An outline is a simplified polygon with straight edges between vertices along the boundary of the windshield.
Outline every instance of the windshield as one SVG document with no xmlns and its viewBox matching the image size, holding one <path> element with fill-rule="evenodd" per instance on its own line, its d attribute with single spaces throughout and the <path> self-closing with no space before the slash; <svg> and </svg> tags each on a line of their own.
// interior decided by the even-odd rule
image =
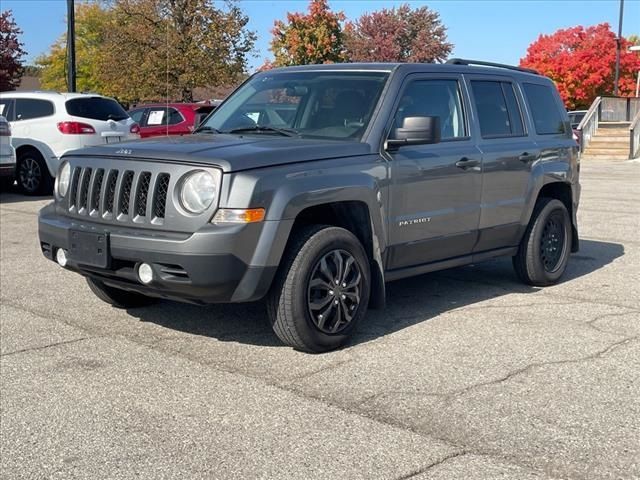
<svg viewBox="0 0 640 480">
<path fill-rule="evenodd" d="M 368 125 L 389 74 L 385 72 L 350 72 L 310 71 L 306 72 L 268 72 L 257 75 L 245 84 L 208 118 L 199 130 L 203 132 L 237 133 L 263 135 L 282 135 L 359 141 Z"/>
</svg>

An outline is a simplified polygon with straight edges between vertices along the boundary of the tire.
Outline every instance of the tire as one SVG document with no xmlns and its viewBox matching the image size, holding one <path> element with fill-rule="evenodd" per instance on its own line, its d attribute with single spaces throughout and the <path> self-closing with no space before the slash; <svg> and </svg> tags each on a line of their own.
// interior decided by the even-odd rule
<svg viewBox="0 0 640 480">
<path fill-rule="evenodd" d="M 295 233 L 289 244 L 267 300 L 268 314 L 274 331 L 282 342 L 300 351 L 315 353 L 330 351 L 343 345 L 352 334 L 357 324 L 366 314 L 370 293 L 370 271 L 367 256 L 358 238 L 345 229 L 331 226 L 313 226 L 304 228 Z M 340 262 L 343 266 L 342 277 L 338 283 L 332 278 L 338 274 Z"/>
<path fill-rule="evenodd" d="M 569 259 L 572 241 L 572 229 L 570 217 L 566 207 L 560 200 L 549 198 L 540 198 L 535 207 L 529 224 L 519 246 L 517 254 L 513 258 L 513 265 L 517 275 L 524 283 L 535 286 L 548 286 L 556 283 L 564 273 Z"/>
<path fill-rule="evenodd" d="M 86 278 L 90 290 L 101 300 L 117 308 L 125 309 L 130 308 L 134 308 L 147 306 L 156 303 L 156 299 L 135 292 L 131 292 L 107 286 L 101 281 L 90 278 Z"/>
<path fill-rule="evenodd" d="M 51 194 L 53 189 L 54 180 L 49 173 L 48 168 L 42 156 L 37 150 L 31 149 L 22 152 L 18 157 L 16 171 L 16 178 L 18 186 L 22 193 L 30 196 Z"/>
</svg>

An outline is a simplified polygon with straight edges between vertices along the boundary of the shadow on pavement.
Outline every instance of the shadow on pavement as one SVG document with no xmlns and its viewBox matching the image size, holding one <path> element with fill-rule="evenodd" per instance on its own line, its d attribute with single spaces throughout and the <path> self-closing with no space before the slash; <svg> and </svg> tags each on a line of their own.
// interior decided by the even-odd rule
<svg viewBox="0 0 640 480">
<path fill-rule="evenodd" d="M 24 203 L 27 202 L 40 201 L 49 199 L 53 199 L 52 195 L 40 196 L 28 196 L 21 193 L 18 189 L 16 185 L 8 188 L 4 186 L 0 187 L 0 204 Z"/>
<path fill-rule="evenodd" d="M 381 311 L 370 310 L 347 347 L 367 342 L 432 319 L 445 312 L 513 293 L 531 293 L 541 289 L 522 284 L 516 277 L 509 258 L 501 258 L 486 262 L 401 280 L 387 284 L 387 307 Z M 272 332 L 263 302 L 247 304 L 224 304 L 202 307 L 174 302 L 163 301 L 153 306 L 128 310 L 131 315 L 143 321 L 195 335 L 212 337 L 218 340 L 264 346 L 275 346 L 282 345 Z M 565 283 L 589 274 L 605 266 L 624 255 L 624 245 L 599 241 L 581 240 L 581 252 L 572 255 L 562 282 Z"/>
</svg>

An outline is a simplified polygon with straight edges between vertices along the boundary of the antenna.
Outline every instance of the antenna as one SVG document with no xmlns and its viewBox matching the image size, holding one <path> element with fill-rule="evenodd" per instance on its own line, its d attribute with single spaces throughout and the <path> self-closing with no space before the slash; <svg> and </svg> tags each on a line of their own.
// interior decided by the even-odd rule
<svg viewBox="0 0 640 480">
<path fill-rule="evenodd" d="M 166 98 L 165 96 L 166 104 L 165 114 L 166 116 L 165 122 L 166 130 L 166 136 L 169 136 L 169 22 L 167 18 L 166 25 Z"/>
</svg>

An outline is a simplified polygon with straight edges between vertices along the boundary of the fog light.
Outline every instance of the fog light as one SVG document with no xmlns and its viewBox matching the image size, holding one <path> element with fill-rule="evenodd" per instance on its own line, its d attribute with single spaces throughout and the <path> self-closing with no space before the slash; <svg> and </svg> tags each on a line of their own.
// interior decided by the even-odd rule
<svg viewBox="0 0 640 480">
<path fill-rule="evenodd" d="M 153 279 L 153 271 L 151 265 L 145 263 L 141 263 L 138 268 L 138 276 L 141 282 L 145 284 L 149 284 Z"/>
<path fill-rule="evenodd" d="M 62 267 L 65 267 L 67 263 L 67 256 L 65 250 L 61 248 L 58 248 L 56 252 L 56 260 L 58 264 Z"/>
</svg>

